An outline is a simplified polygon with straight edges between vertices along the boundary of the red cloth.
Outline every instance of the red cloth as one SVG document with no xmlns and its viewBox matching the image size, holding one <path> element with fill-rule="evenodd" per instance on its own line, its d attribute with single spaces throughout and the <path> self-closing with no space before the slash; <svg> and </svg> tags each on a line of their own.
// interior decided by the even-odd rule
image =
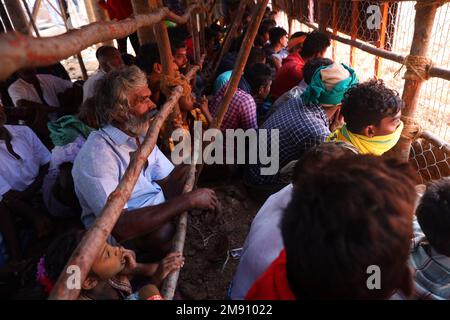
<svg viewBox="0 0 450 320">
<path fill-rule="evenodd" d="M 110 19 L 113 20 L 113 19 L 122 20 L 127 18 L 131 15 L 133 14 L 133 10 L 131 2 L 131 0 L 101 0 L 103 1 L 98 1 L 99 5 L 107 11 Z"/>
<path fill-rule="evenodd" d="M 257 279 L 248 292 L 245 298 L 247 300 L 297 300 L 291 290 L 287 279 L 286 262 L 286 251 L 283 249 L 278 257 L 272 263 L 266 271 Z"/>
<path fill-rule="evenodd" d="M 300 83 L 303 79 L 303 68 L 305 63 L 304 61 L 298 52 L 296 52 L 287 56 L 283 61 L 281 67 L 278 71 L 274 80 L 271 87 L 271 93 L 273 98 L 275 99 L 281 96 L 281 95 Z"/>
</svg>

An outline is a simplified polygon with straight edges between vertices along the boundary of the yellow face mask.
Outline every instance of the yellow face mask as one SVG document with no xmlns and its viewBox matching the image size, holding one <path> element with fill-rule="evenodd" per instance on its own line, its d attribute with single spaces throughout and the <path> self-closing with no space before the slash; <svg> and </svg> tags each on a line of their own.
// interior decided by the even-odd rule
<svg viewBox="0 0 450 320">
<path fill-rule="evenodd" d="M 350 143 L 357 148 L 360 154 L 371 154 L 375 155 L 380 156 L 386 152 L 394 147 L 400 138 L 404 125 L 401 121 L 400 124 L 394 132 L 388 135 L 376 136 L 371 138 L 363 135 L 353 133 L 349 131 L 345 125 L 341 128 L 332 133 L 325 141 L 333 141 L 337 140 L 346 142 Z"/>
</svg>

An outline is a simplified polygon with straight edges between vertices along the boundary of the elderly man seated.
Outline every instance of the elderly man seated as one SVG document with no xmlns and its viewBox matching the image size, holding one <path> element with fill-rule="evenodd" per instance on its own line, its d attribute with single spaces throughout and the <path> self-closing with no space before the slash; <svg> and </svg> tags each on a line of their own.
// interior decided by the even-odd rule
<svg viewBox="0 0 450 320">
<path fill-rule="evenodd" d="M 110 194 L 117 186 L 130 162 L 132 156 L 142 142 L 149 125 L 152 112 L 156 107 L 150 99 L 151 92 L 147 85 L 146 75 L 137 67 L 133 66 L 111 71 L 98 81 L 96 94 L 94 98 L 96 115 L 100 126 L 99 130 L 90 134 L 75 160 L 72 172 L 76 193 L 82 207 L 82 221 L 88 229 L 96 218 L 101 212 Z M 172 220 L 184 211 L 195 208 L 209 210 L 216 210 L 218 202 L 214 191 L 207 189 L 199 189 L 185 194 L 181 192 L 187 177 L 188 167 L 180 166 L 175 168 L 156 145 L 148 158 L 122 214 L 114 227 L 112 234 L 117 241 L 121 242 L 125 241 L 136 250 L 147 253 L 150 260 L 161 258 L 169 250 L 174 230 Z"/>
</svg>

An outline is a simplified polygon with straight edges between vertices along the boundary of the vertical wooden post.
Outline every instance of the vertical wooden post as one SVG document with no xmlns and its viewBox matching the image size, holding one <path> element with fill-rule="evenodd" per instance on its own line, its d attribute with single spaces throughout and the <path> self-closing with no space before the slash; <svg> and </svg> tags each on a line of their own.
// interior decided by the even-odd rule
<svg viewBox="0 0 450 320">
<path fill-rule="evenodd" d="M 359 2 L 357 1 L 352 1 L 351 20 L 351 39 L 356 41 L 358 28 L 359 12 Z M 353 46 L 351 46 L 350 51 L 350 66 L 353 68 L 356 62 L 355 54 L 356 48 Z"/>
<path fill-rule="evenodd" d="M 32 24 L 32 21 L 36 21 L 37 16 L 39 12 L 40 7 L 42 0 L 36 0 L 34 4 L 33 8 L 31 12 L 31 17 L 28 26 L 29 33 L 31 33 L 31 28 L 35 29 L 34 28 Z M 26 9 L 28 5 L 26 5 L 25 7 Z M 25 6 L 25 1 L 24 4 Z M 27 10 L 28 12 L 28 9 Z M 30 18 L 30 15 L 29 16 Z"/>
<path fill-rule="evenodd" d="M 195 10 L 195 11 L 191 13 L 190 19 L 189 23 L 190 23 L 191 30 L 193 42 L 194 60 L 197 65 L 200 61 L 201 54 L 200 49 L 200 25 L 199 14 L 197 10 Z M 193 2 L 194 1 L 190 0 L 188 4 L 192 4 Z"/>
<path fill-rule="evenodd" d="M 15 30 L 24 34 L 28 34 L 28 22 L 25 15 L 24 11 L 20 2 L 20 0 L 9 0 L 4 2 L 12 23 L 14 27 Z"/>
<path fill-rule="evenodd" d="M 155 42 L 155 36 L 153 32 L 153 26 L 146 26 L 138 29 L 137 32 L 140 44 L 144 44 L 148 43 Z M 132 2 L 133 11 L 135 15 L 140 14 L 146 14 L 151 13 L 154 9 L 151 8 L 151 3 L 150 5 L 149 0 L 134 0 L 130 1 Z"/>
<path fill-rule="evenodd" d="M 99 6 L 96 0 L 84 0 L 86 10 L 88 18 L 90 23 L 105 21 L 106 21 L 110 20 L 107 14 L 104 9 Z M 111 40 L 107 41 L 105 41 L 98 45 L 96 45 L 97 47 L 101 45 L 103 45 L 114 46 L 114 42 Z"/>
<path fill-rule="evenodd" d="M 69 23 L 67 18 L 68 16 L 63 3 L 63 0 L 59 0 L 58 2 L 62 18 L 64 22 L 66 30 L 68 31 L 72 29 L 72 27 Z M 83 80 L 87 80 L 88 77 L 86 68 L 84 64 L 81 52 L 80 52 L 76 54 L 76 55 L 81 71 Z"/>
<path fill-rule="evenodd" d="M 338 25 L 338 9 L 339 3 L 337 0 L 333 0 L 332 7 L 332 16 L 333 22 L 332 20 L 333 35 L 337 35 Z M 337 42 L 336 40 L 332 40 L 332 58 L 334 62 L 336 60 L 337 48 Z"/>
<path fill-rule="evenodd" d="M 0 1 L 0 16 L 4 26 L 6 30 L 5 31 L 5 32 L 12 31 L 14 30 L 8 14 L 4 5 L 2 1 Z"/>
<path fill-rule="evenodd" d="M 437 3 L 431 4 L 425 4 L 417 1 L 416 10 L 413 39 L 410 51 L 410 55 L 419 56 L 427 56 L 430 41 L 432 34 L 433 25 L 437 9 L 439 5 Z M 415 113 L 418 103 L 421 87 L 425 80 L 418 78 L 416 79 L 405 79 L 405 83 L 402 98 L 405 103 L 405 107 L 402 111 L 402 115 L 406 117 L 413 117 Z M 408 160 L 411 146 L 411 140 L 401 137 L 399 141 L 393 150 L 396 157 L 402 160 L 406 161 Z M 408 128 L 405 126 L 404 131 Z"/>
<path fill-rule="evenodd" d="M 32 13 L 29 8 L 28 4 L 26 0 L 22 0 L 28 16 L 29 18 L 30 24 L 32 25 L 33 29 L 34 30 L 37 37 L 40 37 L 39 31 L 37 27 L 36 28 L 35 19 L 33 17 Z M 30 33 L 30 30 L 29 31 Z"/>
<path fill-rule="evenodd" d="M 387 24 L 389 9 L 389 3 L 382 3 L 381 6 L 382 17 L 381 21 L 380 34 L 379 39 L 377 45 L 378 48 L 384 49 L 386 37 L 386 32 Z M 382 58 L 378 56 L 375 56 L 375 68 L 374 72 L 376 79 L 380 78 L 381 72 L 381 70 Z"/>
<path fill-rule="evenodd" d="M 211 75 L 214 77 L 216 76 L 217 70 L 221 61 L 225 55 L 228 51 L 235 36 L 239 26 L 241 23 L 245 9 L 248 0 L 241 0 L 240 5 L 239 3 L 238 11 L 228 32 L 226 36 L 220 52 L 215 62 L 213 71 Z"/>
</svg>

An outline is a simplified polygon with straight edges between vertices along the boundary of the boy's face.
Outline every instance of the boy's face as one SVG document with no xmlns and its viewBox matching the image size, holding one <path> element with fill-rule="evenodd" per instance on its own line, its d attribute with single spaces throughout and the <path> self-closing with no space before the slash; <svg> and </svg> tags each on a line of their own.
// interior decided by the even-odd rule
<svg viewBox="0 0 450 320">
<path fill-rule="evenodd" d="M 119 273 L 124 269 L 126 262 L 123 252 L 121 247 L 113 247 L 106 243 L 102 250 L 100 251 L 99 255 L 92 265 L 92 270 L 99 278 L 104 280 L 109 279 Z"/>
<path fill-rule="evenodd" d="M 264 99 L 269 95 L 272 81 L 271 81 L 265 86 L 260 88 L 258 92 L 258 96 L 260 99 Z"/>
<path fill-rule="evenodd" d="M 177 49 L 173 57 L 174 59 L 175 64 L 180 68 L 181 68 L 186 65 L 187 61 L 187 52 L 186 48 L 180 48 L 178 49 Z"/>
<path fill-rule="evenodd" d="M 380 122 L 378 126 L 374 126 L 373 132 L 373 136 L 381 136 L 388 135 L 394 132 L 398 127 L 400 125 L 401 111 L 399 111 L 396 115 L 383 118 Z"/>
</svg>

